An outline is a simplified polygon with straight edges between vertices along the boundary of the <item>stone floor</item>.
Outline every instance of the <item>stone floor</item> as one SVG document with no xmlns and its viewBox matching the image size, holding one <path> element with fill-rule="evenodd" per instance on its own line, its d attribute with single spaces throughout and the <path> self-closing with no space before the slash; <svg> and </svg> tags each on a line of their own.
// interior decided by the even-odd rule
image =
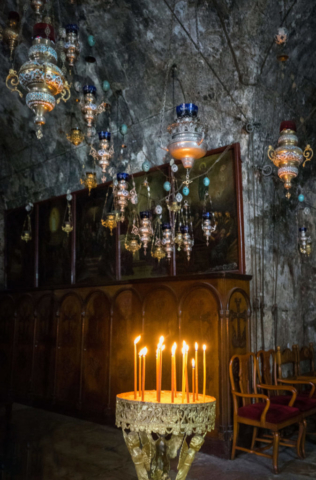
<svg viewBox="0 0 316 480">
<path fill-rule="evenodd" d="M 15 405 L 9 434 L 5 433 L 4 416 L 0 414 L 0 480 L 53 480 L 57 479 L 68 480 L 136 480 L 135 472 L 120 431 L 112 428 L 37 409 Z M 203 479 L 230 480 L 266 480 L 274 478 L 281 480 L 303 480 L 316 478 L 316 444 L 307 441 L 307 459 L 303 461 L 299 460 L 291 449 L 281 449 L 280 460 L 280 474 L 276 477 L 272 474 L 271 460 L 246 454 L 239 454 L 235 461 L 225 460 L 199 453 L 187 480 Z M 171 478 L 175 478 L 174 471 Z"/>
</svg>

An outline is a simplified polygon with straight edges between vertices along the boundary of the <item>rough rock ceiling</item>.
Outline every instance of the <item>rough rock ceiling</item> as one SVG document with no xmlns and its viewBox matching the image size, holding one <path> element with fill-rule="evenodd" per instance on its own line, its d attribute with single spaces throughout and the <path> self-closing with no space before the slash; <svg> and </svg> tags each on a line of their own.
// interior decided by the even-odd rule
<svg viewBox="0 0 316 480">
<path fill-rule="evenodd" d="M 273 0 L 143 0 L 79 0 L 72 6 L 69 1 L 53 0 L 55 20 L 64 25 L 70 22 L 79 23 L 82 52 L 76 66 L 73 81 L 79 80 L 83 84 L 92 81 L 97 87 L 100 101 L 102 80 L 108 80 L 112 86 L 107 96 L 112 105 L 111 130 L 115 133 L 117 124 L 125 123 L 130 127 L 125 142 L 128 146 L 125 154 L 131 160 L 133 170 L 138 171 L 146 155 L 155 165 L 163 162 L 165 153 L 159 146 L 160 118 L 167 67 L 174 63 L 177 65 L 177 79 L 175 83 L 175 105 L 183 100 L 196 102 L 209 125 L 209 147 L 214 148 L 232 141 L 240 141 L 243 126 L 250 120 L 260 123 L 260 138 L 263 150 L 268 142 L 276 143 L 279 121 L 285 118 L 295 118 L 300 125 L 300 140 L 312 143 L 316 135 L 312 114 L 316 108 L 315 85 L 316 4 L 308 0 L 277 1 Z M 0 50 L 0 152 L 1 158 L 0 191 L 9 206 L 20 205 L 29 198 L 36 200 L 65 192 L 67 188 L 78 189 L 82 166 L 88 162 L 88 148 L 85 144 L 75 148 L 65 139 L 65 134 L 70 128 L 70 113 L 74 108 L 77 118 L 81 120 L 74 90 L 72 99 L 65 105 L 58 105 L 47 117 L 43 139 L 39 141 L 34 137 L 33 113 L 25 106 L 25 100 L 7 91 L 4 81 L 10 66 L 7 50 L 2 46 Z M 27 58 L 27 52 L 31 42 L 31 28 L 35 19 L 29 8 L 23 19 L 22 41 L 16 51 L 14 65 L 18 69 Z M 279 50 L 272 40 L 280 24 L 285 24 L 290 33 L 286 50 L 290 57 L 283 72 L 275 58 Z M 166 99 L 166 113 L 163 123 L 163 140 L 167 123 L 172 117 L 172 84 L 169 80 Z M 86 39 L 91 32 L 95 36 L 96 45 L 92 50 L 98 62 L 88 68 L 83 58 L 91 51 Z M 123 164 L 119 146 L 123 140 L 119 135 L 115 140 L 116 154 L 109 172 L 113 174 Z M 9 11 L 17 8 L 16 2 L 9 0 L 0 9 L 0 21 L 3 25 Z M 107 127 L 106 115 L 100 115 L 96 129 Z"/>
</svg>

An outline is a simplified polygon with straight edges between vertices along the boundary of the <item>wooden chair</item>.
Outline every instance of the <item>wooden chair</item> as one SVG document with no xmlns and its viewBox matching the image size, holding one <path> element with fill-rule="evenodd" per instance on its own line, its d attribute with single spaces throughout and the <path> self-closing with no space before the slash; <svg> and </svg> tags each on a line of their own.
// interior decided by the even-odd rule
<svg viewBox="0 0 316 480">
<path fill-rule="evenodd" d="M 278 474 L 278 456 L 279 444 L 287 446 L 293 447 L 294 445 L 284 440 L 280 441 L 280 431 L 286 427 L 295 424 L 299 424 L 299 434 L 295 446 L 298 456 L 302 458 L 301 447 L 301 442 L 305 435 L 305 426 L 298 408 L 293 407 L 296 398 L 297 392 L 295 388 L 290 386 L 286 387 L 282 386 L 257 384 L 256 380 L 257 368 L 257 362 L 255 354 L 250 353 L 243 355 L 235 355 L 230 359 L 229 370 L 234 409 L 234 423 L 233 442 L 231 460 L 235 458 L 236 449 L 272 459 L 274 472 Z M 257 393 L 257 387 L 264 389 L 273 391 L 277 389 L 281 391 L 291 391 L 292 395 L 289 405 L 282 405 L 272 404 L 267 395 Z M 250 449 L 245 448 L 237 445 L 237 442 L 240 424 L 250 425 L 254 427 L 251 445 Z M 257 438 L 259 428 L 269 429 L 272 433 L 271 438 Z M 262 447 L 254 448 L 257 441 L 267 444 Z M 272 455 L 264 452 L 273 445 L 273 451 Z M 239 403 L 241 400 L 242 406 Z"/>
<path fill-rule="evenodd" d="M 297 371 L 293 362 L 295 359 L 296 351 L 287 349 L 282 353 L 279 346 L 277 352 L 273 350 L 257 352 L 257 377 L 261 385 L 280 385 L 281 383 L 293 386 L 297 389 L 307 385 L 311 387 L 310 392 L 303 392 L 298 394 L 293 404 L 294 408 L 298 408 L 302 416 L 303 422 L 305 427 L 304 431 L 304 435 L 301 442 L 301 454 L 305 459 L 305 446 L 306 424 L 306 418 L 316 413 L 316 399 L 310 397 L 314 396 L 315 389 L 315 385 L 306 378 L 301 381 L 297 376 L 286 380 L 282 375 L 282 365 L 286 365 L 290 364 L 295 371 Z M 273 394 L 265 389 L 262 389 L 262 393 L 267 393 L 272 404 L 289 405 L 292 399 L 292 395 L 287 395 L 280 391 L 278 386 L 275 394 Z M 288 442 L 292 442 L 290 439 Z"/>
<path fill-rule="evenodd" d="M 311 341 L 308 346 L 303 346 L 299 351 L 297 345 L 293 345 L 293 349 L 294 349 L 296 353 L 297 365 L 297 372 L 298 376 L 309 377 L 316 377 L 315 367 L 314 360 L 314 351 L 313 344 Z M 307 363 L 307 371 L 305 371 L 304 367 Z"/>
</svg>

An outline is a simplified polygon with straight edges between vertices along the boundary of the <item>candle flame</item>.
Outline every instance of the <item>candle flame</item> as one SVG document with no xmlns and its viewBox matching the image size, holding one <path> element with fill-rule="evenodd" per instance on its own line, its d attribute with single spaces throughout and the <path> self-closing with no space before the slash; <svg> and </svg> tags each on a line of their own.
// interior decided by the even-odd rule
<svg viewBox="0 0 316 480">
<path fill-rule="evenodd" d="M 174 342 L 174 347 L 177 348 L 177 344 L 178 343 Z"/>
<path fill-rule="evenodd" d="M 172 354 L 174 357 L 175 353 L 177 347 L 175 343 L 172 347 Z"/>
<path fill-rule="evenodd" d="M 142 355 L 145 356 L 146 355 L 148 351 L 147 347 L 145 347 L 144 346 Z"/>
<path fill-rule="evenodd" d="M 192 368 L 195 368 L 195 361 L 196 360 L 192 359 Z"/>
<path fill-rule="evenodd" d="M 206 345 L 203 345 L 203 349 L 205 352 L 206 349 Z"/>
<path fill-rule="evenodd" d="M 142 336 L 138 336 L 134 341 L 135 346 L 139 341 L 140 341 L 141 337 Z"/>
<path fill-rule="evenodd" d="M 186 343 L 183 339 L 183 347 L 185 347 Z"/>
<path fill-rule="evenodd" d="M 161 348 L 162 352 L 165 348 L 165 345 L 162 345 Z"/>
<path fill-rule="evenodd" d="M 162 335 L 159 340 L 158 348 L 159 348 L 163 345 L 164 339 L 164 338 Z"/>
<path fill-rule="evenodd" d="M 185 349 L 186 347 L 186 352 L 190 351 L 189 350 L 189 347 L 186 343 Z"/>
<path fill-rule="evenodd" d="M 195 342 L 195 349 L 197 352 L 198 348 L 198 344 L 199 343 Z"/>
<path fill-rule="evenodd" d="M 184 356 L 185 352 L 185 348 L 182 348 L 182 353 Z"/>
</svg>

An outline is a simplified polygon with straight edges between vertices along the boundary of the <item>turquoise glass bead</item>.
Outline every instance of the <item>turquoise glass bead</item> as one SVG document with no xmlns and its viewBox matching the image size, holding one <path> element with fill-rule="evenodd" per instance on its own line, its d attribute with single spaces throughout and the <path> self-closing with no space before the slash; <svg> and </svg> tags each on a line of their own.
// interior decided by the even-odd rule
<svg viewBox="0 0 316 480">
<path fill-rule="evenodd" d="M 106 80 L 104 80 L 102 86 L 103 89 L 106 93 L 110 88 L 110 83 Z"/>
<path fill-rule="evenodd" d="M 186 185 L 182 190 L 183 195 L 188 196 L 190 191 L 188 187 Z"/>
<path fill-rule="evenodd" d="M 208 187 L 210 184 L 210 179 L 207 177 L 206 176 L 203 180 L 203 183 L 205 187 Z"/>
<path fill-rule="evenodd" d="M 142 169 L 144 172 L 148 172 L 150 169 L 150 163 L 147 159 L 146 161 L 144 161 L 142 165 Z"/>
<path fill-rule="evenodd" d="M 120 129 L 122 134 L 125 135 L 127 133 L 128 129 L 127 125 L 126 124 L 122 124 Z"/>
<path fill-rule="evenodd" d="M 170 182 L 166 181 L 163 186 L 164 190 L 168 192 L 171 190 L 171 186 Z"/>
<path fill-rule="evenodd" d="M 303 202 L 305 198 L 303 194 L 300 194 L 298 197 L 299 202 Z"/>
<path fill-rule="evenodd" d="M 89 35 L 88 38 L 88 43 L 90 47 L 93 47 L 95 44 L 95 40 L 93 35 Z"/>
</svg>

